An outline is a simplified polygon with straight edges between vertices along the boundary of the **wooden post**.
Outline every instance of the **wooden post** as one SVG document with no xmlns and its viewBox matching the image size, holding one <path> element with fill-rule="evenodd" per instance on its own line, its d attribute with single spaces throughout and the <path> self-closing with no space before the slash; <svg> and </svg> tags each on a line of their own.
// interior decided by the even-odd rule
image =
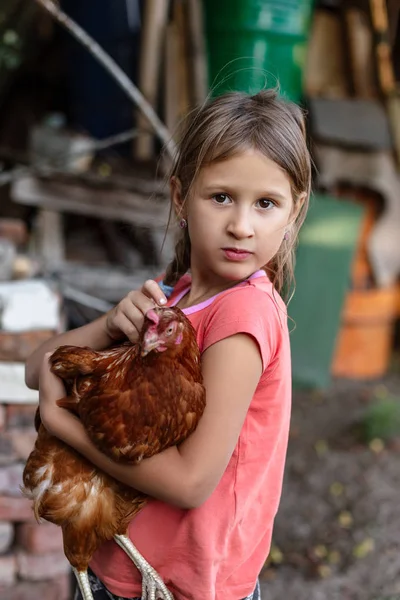
<svg viewBox="0 0 400 600">
<path fill-rule="evenodd" d="M 139 75 L 139 88 L 146 99 L 154 110 L 157 100 L 160 71 L 164 38 L 168 14 L 169 0 L 146 0 L 144 4 L 144 12 L 140 52 Z M 145 160 L 151 158 L 153 151 L 153 136 L 151 132 L 140 132 L 136 140 L 134 154 L 137 159 Z M 137 125 L 139 129 L 143 129 L 148 128 L 148 121 L 140 114 L 138 114 Z"/>
<path fill-rule="evenodd" d="M 203 9 L 202 0 L 187 0 L 186 8 L 188 29 L 188 45 L 190 58 L 190 62 L 191 94 L 192 104 L 197 105 L 202 104 L 207 97 L 208 91 L 208 75 L 204 29 Z"/>
<path fill-rule="evenodd" d="M 375 49 L 378 74 L 381 90 L 386 98 L 387 107 L 394 143 L 398 166 L 400 166 L 400 99 L 397 92 L 391 49 L 389 41 L 389 24 L 386 0 L 370 0 L 370 5 L 371 19 L 376 38 Z"/>
</svg>

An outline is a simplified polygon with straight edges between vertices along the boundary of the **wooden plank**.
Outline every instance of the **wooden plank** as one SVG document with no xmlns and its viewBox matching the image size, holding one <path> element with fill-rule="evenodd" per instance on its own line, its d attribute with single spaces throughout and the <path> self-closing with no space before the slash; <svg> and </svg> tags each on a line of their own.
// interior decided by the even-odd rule
<svg viewBox="0 0 400 600">
<path fill-rule="evenodd" d="M 115 265 L 96 267 L 90 266 L 80 263 L 63 263 L 58 271 L 57 276 L 62 292 L 63 284 L 71 286 L 88 294 L 97 298 L 113 303 L 117 303 L 127 294 L 132 290 L 139 289 L 147 279 L 157 277 L 160 273 L 160 269 L 155 267 L 141 268 L 132 272 L 113 266 Z"/>
<path fill-rule="evenodd" d="M 64 261 L 65 255 L 65 246 L 63 226 L 63 216 L 58 212 L 51 210 L 42 209 L 38 213 L 35 226 L 35 248 L 39 258 L 45 270 L 52 270 Z"/>
<path fill-rule="evenodd" d="M 139 86 L 140 90 L 150 104 L 155 110 L 157 101 L 164 35 L 168 14 L 169 0 L 147 0 L 144 4 L 144 12 L 140 53 L 139 76 Z M 153 154 L 153 134 L 149 132 L 140 132 L 135 142 L 135 154 L 136 158 L 144 160 L 151 158 Z M 147 120 L 142 114 L 138 114 L 137 123 L 139 129 L 144 129 L 149 127 Z"/>
<path fill-rule="evenodd" d="M 311 98 L 309 105 L 312 134 L 314 139 L 334 146 L 363 149 L 373 151 L 381 150 L 388 151 L 392 150 L 392 141 L 387 116 L 383 106 L 379 101 L 370 99 L 345 99 Z"/>
<path fill-rule="evenodd" d="M 207 97 L 208 93 L 208 76 L 204 27 L 203 3 L 199 0 L 187 0 L 186 8 L 187 18 L 187 37 L 189 56 L 190 69 L 189 70 L 191 99 L 193 105 L 197 105 L 202 104 Z"/>
<path fill-rule="evenodd" d="M 186 19 L 183 0 L 175 0 L 174 7 L 174 21 L 176 24 L 178 52 L 176 59 L 175 69 L 177 70 L 178 76 L 178 110 L 179 118 L 184 117 L 190 108 L 191 102 L 189 88 L 189 76 L 188 53 L 186 30 Z"/>
<path fill-rule="evenodd" d="M 351 70 L 352 85 L 355 96 L 359 98 L 365 98 L 376 97 L 378 91 L 375 81 L 375 76 L 372 33 L 366 13 L 362 10 L 355 8 L 349 8 L 344 10 L 344 17 L 348 41 Z"/>
<path fill-rule="evenodd" d="M 81 173 L 62 171 L 58 171 L 55 169 L 50 169 L 46 167 L 46 169 L 31 172 L 32 174 L 43 181 L 58 183 L 65 183 L 89 187 L 96 193 L 98 189 L 103 190 L 121 190 L 138 194 L 144 197 L 153 195 L 159 198 L 169 198 L 168 187 L 163 179 L 146 179 L 143 177 L 110 174 L 106 176 L 98 174 L 92 171 Z M 111 169 L 113 169 L 113 165 L 111 161 Z"/>
<path fill-rule="evenodd" d="M 165 228 L 169 213 L 169 206 L 164 200 L 150 199 L 140 195 L 120 190 L 105 190 L 99 189 L 95 191 L 85 187 L 44 181 L 39 180 L 33 177 L 26 177 L 20 179 L 13 184 L 11 194 L 14 201 L 21 204 L 40 207 L 55 211 L 79 214 L 106 219 L 130 222 L 149 228 Z"/>
<path fill-rule="evenodd" d="M 309 96 L 325 96 L 331 98 L 339 98 L 346 97 L 348 93 L 348 84 L 345 66 L 346 59 L 342 36 L 341 22 L 335 13 L 321 9 L 317 9 L 314 14 L 312 30 L 308 46 L 304 83 L 305 93 Z"/>
<path fill-rule="evenodd" d="M 164 75 L 164 107 L 166 127 L 174 134 L 179 120 L 179 86 L 176 68 L 176 62 L 178 54 L 178 43 L 176 22 L 169 23 L 166 31 L 165 48 Z"/>
<path fill-rule="evenodd" d="M 400 167 L 400 97 L 397 91 L 394 69 L 392 58 L 392 52 L 389 41 L 389 24 L 387 8 L 385 0 L 370 0 L 370 9 L 372 22 L 377 41 L 375 45 L 376 61 L 381 91 L 385 95 L 390 123 L 392 131 L 398 167 Z"/>
</svg>

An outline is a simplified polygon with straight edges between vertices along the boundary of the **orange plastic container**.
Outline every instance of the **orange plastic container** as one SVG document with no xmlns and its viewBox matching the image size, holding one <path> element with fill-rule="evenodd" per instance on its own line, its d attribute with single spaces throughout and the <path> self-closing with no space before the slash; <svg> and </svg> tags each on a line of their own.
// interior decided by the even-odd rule
<svg viewBox="0 0 400 600">
<path fill-rule="evenodd" d="M 349 292 L 346 299 L 342 319 L 342 325 L 339 331 L 335 353 L 332 364 L 332 375 L 340 377 L 359 379 L 374 379 L 383 376 L 387 371 L 391 355 L 392 347 L 393 325 L 397 315 L 399 298 L 398 286 L 394 286 L 382 289 L 354 290 Z"/>
</svg>

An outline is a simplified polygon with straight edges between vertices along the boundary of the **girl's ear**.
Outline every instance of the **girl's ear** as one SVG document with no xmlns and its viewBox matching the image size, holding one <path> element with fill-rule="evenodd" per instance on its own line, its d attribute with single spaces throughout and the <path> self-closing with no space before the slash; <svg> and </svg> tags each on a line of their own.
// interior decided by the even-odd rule
<svg viewBox="0 0 400 600">
<path fill-rule="evenodd" d="M 184 204 L 182 196 L 182 186 L 180 181 L 178 177 L 172 176 L 170 180 L 170 186 L 171 200 L 177 217 L 183 217 L 183 204 Z"/>
</svg>

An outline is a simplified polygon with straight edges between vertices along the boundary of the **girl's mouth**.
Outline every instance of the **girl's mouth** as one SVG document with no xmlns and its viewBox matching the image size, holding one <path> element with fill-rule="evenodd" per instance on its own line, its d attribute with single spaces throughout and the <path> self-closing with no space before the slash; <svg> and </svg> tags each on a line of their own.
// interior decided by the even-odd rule
<svg viewBox="0 0 400 600">
<path fill-rule="evenodd" d="M 222 248 L 225 258 L 226 258 L 231 261 L 241 261 L 246 260 L 249 256 L 253 255 L 251 254 L 253 253 L 247 250 L 244 250 L 233 248 Z"/>
</svg>

